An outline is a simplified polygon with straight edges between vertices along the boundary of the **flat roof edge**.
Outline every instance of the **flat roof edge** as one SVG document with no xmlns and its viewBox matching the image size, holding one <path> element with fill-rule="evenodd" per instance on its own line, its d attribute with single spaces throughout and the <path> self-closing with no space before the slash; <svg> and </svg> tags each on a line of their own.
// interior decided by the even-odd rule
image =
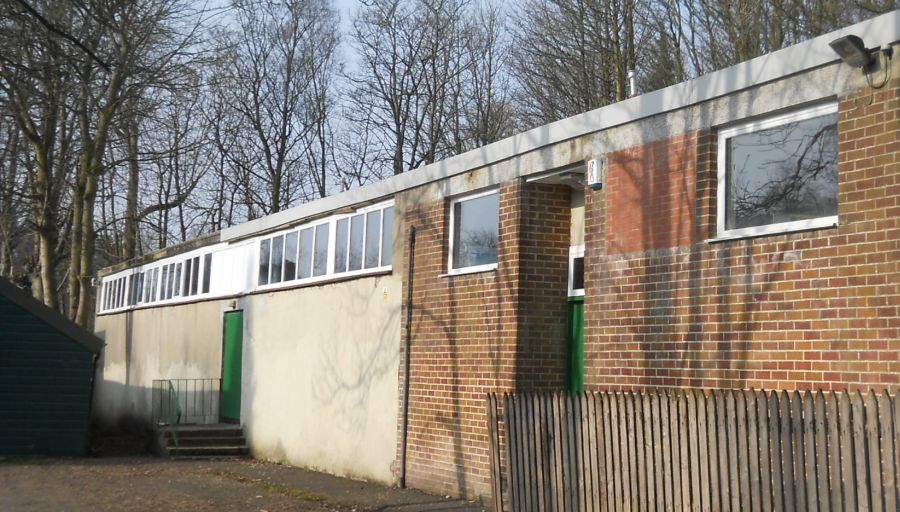
<svg viewBox="0 0 900 512">
<path fill-rule="evenodd" d="M 578 137 L 631 123 L 657 115 L 685 108 L 830 64 L 840 60 L 827 43 L 848 33 L 864 36 L 867 46 L 876 47 L 900 42 L 900 10 L 896 10 L 788 47 L 693 79 L 538 127 L 479 148 L 369 184 L 297 206 L 271 215 L 233 226 L 186 243 L 170 247 L 133 260 L 101 269 L 98 275 L 106 275 L 144 263 L 220 242 L 231 242 L 281 228 L 304 219 L 344 208 L 389 198 L 397 193 L 501 162 L 517 156 Z"/>
<path fill-rule="evenodd" d="M 521 154 L 581 136 L 697 104 L 829 64 L 839 60 L 827 42 L 848 34 L 864 35 L 868 46 L 875 47 L 900 41 L 900 9 L 887 13 L 706 75 L 529 130 L 485 146 L 370 184 L 298 206 L 272 215 L 221 230 L 222 242 L 246 237 L 258 232 L 270 230 L 310 216 L 369 201 L 509 159 Z"/>
</svg>

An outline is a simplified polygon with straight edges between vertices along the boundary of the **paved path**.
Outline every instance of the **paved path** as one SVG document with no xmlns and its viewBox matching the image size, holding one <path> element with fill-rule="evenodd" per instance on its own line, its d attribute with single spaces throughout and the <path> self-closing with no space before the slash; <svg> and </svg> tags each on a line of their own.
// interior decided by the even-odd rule
<svg viewBox="0 0 900 512">
<path fill-rule="evenodd" d="M 484 507 L 464 501 L 451 500 L 414 491 L 397 489 L 250 459 L 173 461 L 143 456 L 101 458 L 0 460 L 0 511 L 53 511 L 70 512 L 141 511 L 156 512 L 205 511 L 228 512 L 332 511 L 349 512 L 375 511 L 392 512 L 423 511 L 482 511 Z"/>
</svg>

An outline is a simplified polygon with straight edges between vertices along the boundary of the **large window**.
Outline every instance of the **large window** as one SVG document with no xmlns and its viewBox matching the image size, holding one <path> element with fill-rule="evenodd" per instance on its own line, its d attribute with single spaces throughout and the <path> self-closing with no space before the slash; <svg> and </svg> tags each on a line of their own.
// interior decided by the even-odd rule
<svg viewBox="0 0 900 512">
<path fill-rule="evenodd" d="M 217 247 L 209 247 L 161 259 L 102 278 L 99 291 L 98 306 L 101 313 L 138 306 L 150 306 L 158 303 L 173 304 L 207 297 L 249 292 L 259 287 L 274 288 L 344 277 L 391 271 L 393 244 L 393 200 L 380 203 L 366 206 L 350 213 L 343 213 L 323 218 L 289 229 L 260 236 L 237 245 L 223 244 Z"/>
<path fill-rule="evenodd" d="M 334 261 L 334 273 L 359 271 L 367 269 L 385 268 L 391 266 L 392 260 L 393 208 L 389 206 L 384 208 L 363 212 L 336 220 L 336 231 Z"/>
<path fill-rule="evenodd" d="M 301 226 L 295 230 L 266 238 L 260 241 L 258 285 L 268 285 L 297 280 L 311 280 L 337 274 L 352 273 L 362 273 L 389 269 L 392 263 L 393 206 L 388 203 L 369 207 L 352 214 L 333 217 L 327 220 Z"/>
<path fill-rule="evenodd" d="M 732 238 L 817 228 L 837 225 L 838 168 L 837 161 L 837 104 L 829 104 L 765 119 L 722 130 L 719 134 L 718 163 L 718 203 L 717 234 L 718 238 Z"/>
<path fill-rule="evenodd" d="M 201 256 L 170 258 L 163 262 L 155 262 L 153 268 L 141 269 L 133 269 L 130 274 L 105 277 L 102 282 L 100 308 L 100 312 L 164 301 L 177 301 L 204 293 L 209 293 L 211 281 L 212 253 L 209 252 Z"/>
<path fill-rule="evenodd" d="M 450 246 L 449 273 L 459 273 L 488 270 L 496 267 L 499 235 L 499 193 L 495 190 L 451 200 L 450 229 Z"/>
</svg>

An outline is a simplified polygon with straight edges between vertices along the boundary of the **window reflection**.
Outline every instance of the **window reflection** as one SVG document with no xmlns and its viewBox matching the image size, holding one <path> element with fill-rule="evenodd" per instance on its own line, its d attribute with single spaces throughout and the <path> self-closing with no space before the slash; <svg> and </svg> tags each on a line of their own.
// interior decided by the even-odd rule
<svg viewBox="0 0 900 512">
<path fill-rule="evenodd" d="M 373 268 L 379 266 L 379 246 L 380 242 L 381 214 L 381 210 L 368 213 L 366 217 L 365 261 L 365 268 Z"/>
<path fill-rule="evenodd" d="M 726 159 L 727 181 L 726 212 L 726 229 L 736 229 L 804 220 L 837 215 L 838 170 L 837 165 L 837 114 L 829 114 L 734 136 L 728 139 Z"/>
<path fill-rule="evenodd" d="M 285 235 L 284 262 L 284 281 L 294 280 L 296 277 L 298 238 L 298 232 L 293 232 Z"/>
<path fill-rule="evenodd" d="M 299 248 L 298 269 L 297 274 L 299 279 L 309 278 L 311 275 L 313 241 L 313 228 L 307 228 L 300 231 Z"/>
<path fill-rule="evenodd" d="M 488 195 L 471 199 L 465 199 L 454 203 L 453 214 L 454 220 L 452 268 L 455 269 L 496 263 L 499 234 L 499 208 L 498 193 Z"/>
<path fill-rule="evenodd" d="M 316 227 L 315 238 L 315 249 L 313 265 L 313 275 L 318 276 L 325 275 L 327 271 L 328 241 L 329 239 L 329 224 L 323 224 Z"/>
<path fill-rule="evenodd" d="M 337 220 L 336 225 L 336 230 L 334 272 L 345 272 L 347 269 L 348 243 L 348 238 L 349 220 L 346 218 Z"/>
<path fill-rule="evenodd" d="M 351 217 L 350 228 L 350 242 L 349 261 L 348 270 L 358 270 L 362 268 L 363 252 L 363 238 L 364 216 L 361 214 Z"/>
</svg>

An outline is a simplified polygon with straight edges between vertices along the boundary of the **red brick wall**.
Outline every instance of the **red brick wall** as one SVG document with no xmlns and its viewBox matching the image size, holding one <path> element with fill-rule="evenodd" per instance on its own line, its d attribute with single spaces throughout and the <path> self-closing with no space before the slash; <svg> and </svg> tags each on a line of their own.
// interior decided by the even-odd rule
<svg viewBox="0 0 900 512">
<path fill-rule="evenodd" d="M 520 389 L 560 389 L 565 375 L 566 280 L 567 276 L 570 204 L 568 187 L 525 184 L 515 181 L 500 185 L 500 234 L 497 271 L 447 277 L 448 200 L 413 204 L 404 214 L 405 224 L 416 226 L 417 236 L 414 263 L 410 396 L 406 479 L 410 486 L 435 492 L 474 497 L 490 495 L 489 460 L 485 418 L 485 399 L 487 392 Z M 404 289 L 409 285 L 404 275 Z"/>
<path fill-rule="evenodd" d="M 697 241 L 695 204 L 697 139 L 695 134 L 685 134 L 607 155 L 608 159 L 606 198 L 608 211 L 606 233 L 607 252 L 612 253 L 626 253 L 645 250 L 684 246 Z"/>
<path fill-rule="evenodd" d="M 799 389 L 890 389 L 896 393 L 900 379 L 900 201 L 899 80 L 870 97 L 867 90 L 841 100 L 839 120 L 839 228 L 715 243 L 705 242 L 716 234 L 716 133 L 711 130 L 684 134 L 610 154 L 606 188 L 586 194 L 586 385 L 591 389 L 672 386 Z M 486 391 L 560 389 L 565 375 L 565 304 L 569 218 L 568 192 L 565 188 L 516 182 L 500 184 L 500 267 L 494 272 L 446 277 L 448 201 L 409 202 L 404 224 L 418 227 L 415 257 L 410 409 L 407 481 L 411 486 L 442 493 L 475 496 L 490 494 L 484 399 Z"/>
<path fill-rule="evenodd" d="M 474 496 L 490 494 L 487 435 L 484 429 L 485 394 L 488 390 L 513 388 L 515 380 L 518 240 L 513 234 L 518 231 L 517 184 L 512 183 L 500 187 L 500 235 L 498 258 L 502 263 L 496 271 L 447 277 L 448 201 L 442 200 L 425 204 L 414 204 L 404 213 L 405 223 L 416 227 L 417 233 L 414 261 L 412 335 L 407 463 L 407 482 L 409 486 L 435 492 Z M 410 285 L 404 274 L 404 291 Z"/>
<path fill-rule="evenodd" d="M 523 187 L 521 222 L 521 247 L 519 263 L 519 304 L 518 315 L 519 329 L 516 372 L 516 389 L 520 391 L 559 390 L 564 386 L 567 368 L 566 328 L 567 324 L 568 258 L 570 241 L 571 189 L 564 185 L 540 185 L 531 183 Z"/>
<path fill-rule="evenodd" d="M 900 267 L 900 118 L 900 80 L 895 82 L 871 96 L 869 89 L 841 99 L 839 119 L 839 228 L 710 244 L 702 241 L 715 235 L 716 138 L 713 132 L 692 133 L 611 154 L 606 189 L 586 196 L 586 382 L 589 388 L 629 388 L 647 386 L 678 386 L 801 389 L 900 389 Z"/>
</svg>

